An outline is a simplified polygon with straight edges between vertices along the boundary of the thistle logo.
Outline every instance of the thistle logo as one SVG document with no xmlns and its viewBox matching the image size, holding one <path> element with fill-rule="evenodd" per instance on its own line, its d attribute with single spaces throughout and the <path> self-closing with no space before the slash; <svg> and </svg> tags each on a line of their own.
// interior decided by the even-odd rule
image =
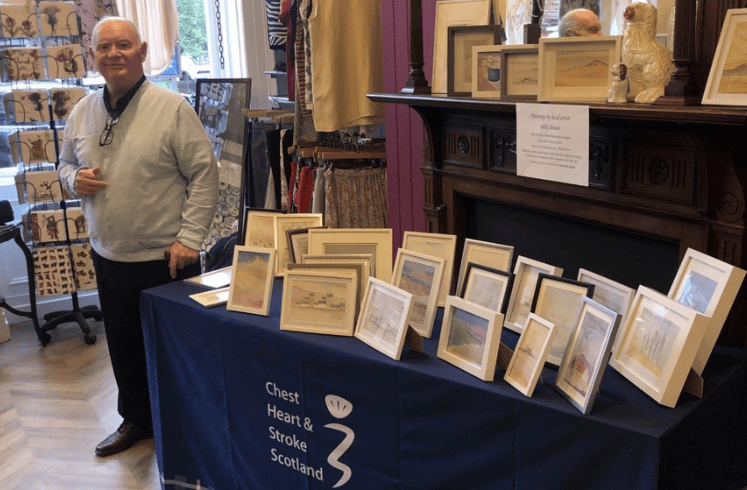
<svg viewBox="0 0 747 490">
<path fill-rule="evenodd" d="M 350 428 L 344 425 L 337 423 L 330 423 L 323 427 L 343 432 L 345 436 L 341 443 L 328 455 L 327 462 L 333 467 L 343 472 L 340 480 L 331 488 L 337 488 L 342 486 L 348 482 L 352 475 L 352 471 L 349 466 L 339 461 L 339 458 L 349 449 L 353 442 L 355 437 L 354 431 Z M 343 419 L 351 413 L 353 406 L 350 402 L 336 395 L 326 395 L 325 402 L 331 415 L 338 419 Z"/>
</svg>

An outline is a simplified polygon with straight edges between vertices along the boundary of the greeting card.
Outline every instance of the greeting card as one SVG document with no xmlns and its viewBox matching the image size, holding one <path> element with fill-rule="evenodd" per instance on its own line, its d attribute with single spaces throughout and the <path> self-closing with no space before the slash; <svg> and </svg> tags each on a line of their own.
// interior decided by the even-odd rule
<svg viewBox="0 0 747 490">
<path fill-rule="evenodd" d="M 49 121 L 49 96 L 47 91 L 43 89 L 37 89 L 35 90 L 14 90 L 3 95 L 3 101 L 8 121 L 18 123 L 43 122 Z"/>
<path fill-rule="evenodd" d="M 50 46 L 46 48 L 46 58 L 48 74 L 49 78 L 54 79 L 77 78 L 85 77 L 86 71 L 83 55 L 82 47 L 78 44 L 55 46 Z"/>
<path fill-rule="evenodd" d="M 36 21 L 36 15 L 31 1 L 24 4 L 0 5 L 0 24 L 2 27 L 2 37 L 7 38 L 29 38 L 38 36 Z"/>
<path fill-rule="evenodd" d="M 71 264 L 69 252 L 67 247 L 50 247 L 46 248 L 36 248 L 33 253 L 36 286 L 39 296 L 47 296 L 65 294 L 71 293 L 75 291 L 75 281 Z"/>
<path fill-rule="evenodd" d="M 82 87 L 73 87 L 71 88 L 55 88 L 50 90 L 51 94 L 51 100 L 53 117 L 55 121 L 66 120 L 69 116 L 73 107 L 87 94 L 87 90 Z"/>
<path fill-rule="evenodd" d="M 95 289 L 97 286 L 95 270 L 93 265 L 92 250 L 89 243 L 75 244 L 70 246 L 72 257 L 72 263 L 76 286 L 77 290 L 88 290 Z"/>
<path fill-rule="evenodd" d="M 57 159 L 57 153 L 54 138 L 54 134 L 52 130 L 28 130 L 24 131 L 16 131 L 8 137 L 14 162 L 28 164 L 34 163 L 55 162 Z"/>
<path fill-rule="evenodd" d="M 78 17 L 76 11 L 76 4 L 73 2 L 54 2 L 46 1 L 39 3 L 39 9 L 41 20 L 41 26 L 42 34 L 47 37 L 60 36 L 77 36 L 80 32 L 78 28 Z"/>
<path fill-rule="evenodd" d="M 4 71 L 4 79 L 8 81 L 39 80 L 44 78 L 41 49 L 37 48 L 10 48 L 2 51 Z"/>
<path fill-rule="evenodd" d="M 30 203 L 51 202 L 57 202 L 62 200 L 67 197 L 63 190 L 56 171 L 52 170 L 50 171 L 26 172 L 22 175 L 25 181 L 26 194 Z"/>
</svg>

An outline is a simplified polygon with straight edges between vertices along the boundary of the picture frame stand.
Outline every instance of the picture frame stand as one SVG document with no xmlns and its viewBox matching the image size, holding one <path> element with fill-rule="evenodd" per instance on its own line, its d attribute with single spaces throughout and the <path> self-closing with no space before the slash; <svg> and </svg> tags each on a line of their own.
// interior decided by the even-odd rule
<svg viewBox="0 0 747 490">
<path fill-rule="evenodd" d="M 702 400 L 704 391 L 704 381 L 701 375 L 691 368 L 686 379 L 685 383 L 683 387 L 683 391 L 688 393 Z"/>
<path fill-rule="evenodd" d="M 419 333 L 412 327 L 408 325 L 407 330 L 405 336 L 405 343 L 411 351 L 418 352 L 423 352 L 423 336 Z"/>
<path fill-rule="evenodd" d="M 499 345 L 497 365 L 504 371 L 506 371 L 513 355 L 514 351 L 504 343 L 502 341 Z"/>
</svg>

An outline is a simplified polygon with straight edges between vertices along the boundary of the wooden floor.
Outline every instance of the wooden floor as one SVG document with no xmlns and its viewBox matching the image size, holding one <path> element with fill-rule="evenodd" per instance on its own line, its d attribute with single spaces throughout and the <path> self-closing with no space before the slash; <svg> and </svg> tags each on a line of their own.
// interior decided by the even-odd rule
<svg viewBox="0 0 747 490">
<path fill-rule="evenodd" d="M 119 426 L 121 419 L 116 411 L 116 390 L 107 350 L 103 323 L 91 321 L 92 332 L 99 338 L 94 345 L 86 345 L 77 324 L 64 324 L 50 332 L 52 340 L 45 348 L 39 343 L 31 323 L 11 325 L 11 341 L 0 344 L 0 490 L 155 490 L 160 488 L 153 443 L 153 439 L 138 442 L 134 447 L 122 453 L 104 458 L 95 456 L 93 447 Z"/>
</svg>

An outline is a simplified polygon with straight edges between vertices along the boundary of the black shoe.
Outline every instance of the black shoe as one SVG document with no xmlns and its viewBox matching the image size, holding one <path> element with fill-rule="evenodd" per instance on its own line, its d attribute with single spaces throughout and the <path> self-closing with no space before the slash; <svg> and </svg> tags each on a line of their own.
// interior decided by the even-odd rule
<svg viewBox="0 0 747 490">
<path fill-rule="evenodd" d="M 117 430 L 96 446 L 95 453 L 99 456 L 107 456 L 115 454 L 130 448 L 137 442 L 141 440 L 153 437 L 152 432 L 146 431 L 138 427 L 131 423 L 124 421 Z"/>
</svg>

